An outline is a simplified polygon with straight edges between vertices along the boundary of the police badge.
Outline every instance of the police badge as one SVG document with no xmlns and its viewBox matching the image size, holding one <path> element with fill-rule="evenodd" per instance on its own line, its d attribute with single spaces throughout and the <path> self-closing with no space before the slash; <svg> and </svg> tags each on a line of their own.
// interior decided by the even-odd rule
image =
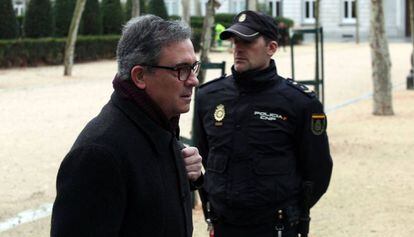
<svg viewBox="0 0 414 237">
<path fill-rule="evenodd" d="M 223 125 L 222 120 L 224 119 L 225 115 L 225 108 L 223 104 L 218 104 L 220 105 L 217 105 L 214 113 L 215 125 L 216 126 L 221 126 Z"/>
<path fill-rule="evenodd" d="M 326 127 L 326 115 L 324 114 L 312 114 L 311 125 L 311 130 L 314 135 L 321 135 L 324 131 L 325 133 Z"/>
<path fill-rule="evenodd" d="M 239 22 L 242 22 L 246 20 L 246 14 L 241 14 L 238 19 Z"/>
</svg>

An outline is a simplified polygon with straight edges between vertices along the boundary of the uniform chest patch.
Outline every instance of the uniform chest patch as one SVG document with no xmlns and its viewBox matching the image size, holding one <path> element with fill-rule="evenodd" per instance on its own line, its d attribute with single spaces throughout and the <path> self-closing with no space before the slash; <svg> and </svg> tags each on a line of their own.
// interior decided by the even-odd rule
<svg viewBox="0 0 414 237">
<path fill-rule="evenodd" d="M 258 111 L 254 111 L 254 116 L 262 120 L 266 120 L 270 121 L 281 120 L 285 121 L 287 120 L 287 116 L 282 115 L 275 113 L 266 112 Z"/>
<path fill-rule="evenodd" d="M 312 114 L 311 125 L 311 130 L 314 135 L 321 135 L 324 131 L 325 133 L 326 127 L 326 115 L 324 114 Z"/>
<path fill-rule="evenodd" d="M 216 126 L 222 126 L 223 124 L 223 122 L 222 122 L 226 114 L 224 105 L 222 104 L 218 104 L 220 105 L 217 105 L 214 113 L 215 125 Z"/>
</svg>

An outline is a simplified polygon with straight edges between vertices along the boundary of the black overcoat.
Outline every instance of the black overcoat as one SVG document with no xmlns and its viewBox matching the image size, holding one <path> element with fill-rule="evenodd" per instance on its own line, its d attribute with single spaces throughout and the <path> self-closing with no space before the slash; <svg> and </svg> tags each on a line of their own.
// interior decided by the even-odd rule
<svg viewBox="0 0 414 237">
<path fill-rule="evenodd" d="M 156 124 L 138 107 L 130 101 L 121 98 L 115 91 L 109 102 L 104 107 L 98 116 L 88 123 L 63 161 L 59 170 L 57 180 L 57 195 L 53 207 L 51 231 L 51 236 L 61 237 L 106 236 L 111 237 L 120 236 L 151 236 L 188 237 L 192 235 L 192 221 L 190 188 L 179 146 L 174 135 Z"/>
</svg>

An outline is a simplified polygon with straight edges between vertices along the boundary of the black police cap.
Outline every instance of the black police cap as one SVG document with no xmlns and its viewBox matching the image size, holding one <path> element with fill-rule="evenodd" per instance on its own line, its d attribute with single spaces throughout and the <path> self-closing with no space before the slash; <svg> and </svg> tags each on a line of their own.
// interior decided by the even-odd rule
<svg viewBox="0 0 414 237">
<path fill-rule="evenodd" d="M 233 20 L 232 25 L 220 34 L 220 39 L 225 40 L 235 36 L 247 41 L 251 41 L 255 39 L 261 35 L 265 36 L 269 39 L 277 41 L 278 37 L 278 29 L 275 20 L 271 17 L 263 13 L 254 11 L 247 10 L 239 13 Z"/>
</svg>

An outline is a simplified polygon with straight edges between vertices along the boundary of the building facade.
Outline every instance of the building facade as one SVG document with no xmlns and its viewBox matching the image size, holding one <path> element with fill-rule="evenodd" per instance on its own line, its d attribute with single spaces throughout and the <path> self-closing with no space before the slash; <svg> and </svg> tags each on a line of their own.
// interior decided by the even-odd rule
<svg viewBox="0 0 414 237">
<path fill-rule="evenodd" d="M 359 19 L 359 34 L 362 39 L 367 39 L 369 34 L 370 21 L 371 13 L 370 0 L 324 0 L 320 2 L 320 24 L 324 29 L 324 33 L 327 38 L 335 39 L 354 38 L 356 34 L 356 17 L 358 13 Z M 410 35 L 409 28 L 408 0 L 384 0 L 385 27 L 388 37 L 393 38 L 403 38 Z M 315 22 L 315 0 L 268 0 L 271 1 L 280 2 L 281 10 L 283 16 L 294 19 L 296 27 L 301 27 L 312 26 Z"/>
</svg>

